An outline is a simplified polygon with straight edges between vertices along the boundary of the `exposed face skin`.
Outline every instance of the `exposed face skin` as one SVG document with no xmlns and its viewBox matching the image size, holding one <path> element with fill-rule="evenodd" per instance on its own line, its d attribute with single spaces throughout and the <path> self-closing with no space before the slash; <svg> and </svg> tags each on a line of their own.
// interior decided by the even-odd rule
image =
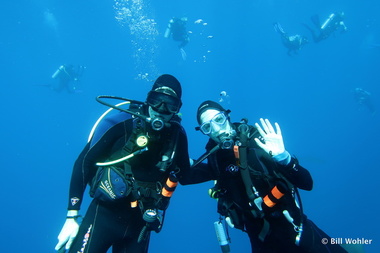
<svg viewBox="0 0 380 253">
<path fill-rule="evenodd" d="M 150 105 L 148 109 L 149 115 L 153 120 L 153 118 L 157 118 L 157 117 L 162 119 L 165 123 L 169 122 L 173 116 L 173 114 L 162 114 L 156 111 L 155 111 Z"/>
<path fill-rule="evenodd" d="M 236 134 L 236 133 L 228 119 L 222 124 L 219 124 L 211 120 L 218 114 L 222 112 L 213 109 L 209 109 L 202 113 L 200 117 L 201 125 L 206 122 L 211 122 L 211 131 L 208 135 L 208 136 L 219 144 L 221 143 L 227 139 L 233 139 Z"/>
</svg>

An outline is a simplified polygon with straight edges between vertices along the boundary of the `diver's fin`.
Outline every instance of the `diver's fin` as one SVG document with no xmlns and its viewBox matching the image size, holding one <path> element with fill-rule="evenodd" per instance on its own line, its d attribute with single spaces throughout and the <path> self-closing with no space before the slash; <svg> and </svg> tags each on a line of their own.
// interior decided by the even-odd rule
<svg viewBox="0 0 380 253">
<path fill-rule="evenodd" d="M 274 22 L 274 27 L 275 31 L 281 34 L 285 34 L 285 32 L 282 27 L 277 21 L 275 24 Z"/>
<path fill-rule="evenodd" d="M 305 28 L 311 32 L 313 32 L 313 29 L 308 25 L 304 23 L 301 23 Z"/>
<path fill-rule="evenodd" d="M 320 28 L 321 26 L 320 22 L 319 15 L 315 14 L 317 15 L 313 15 L 311 18 L 311 20 L 316 27 Z"/>
<path fill-rule="evenodd" d="M 181 47 L 180 50 L 182 59 L 185 61 L 186 61 L 187 57 L 187 55 L 184 49 Z"/>
</svg>

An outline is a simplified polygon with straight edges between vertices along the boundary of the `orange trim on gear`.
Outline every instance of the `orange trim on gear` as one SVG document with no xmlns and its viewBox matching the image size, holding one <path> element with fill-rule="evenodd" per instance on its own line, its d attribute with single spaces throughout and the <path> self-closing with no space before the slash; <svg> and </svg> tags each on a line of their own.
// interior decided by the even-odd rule
<svg viewBox="0 0 380 253">
<path fill-rule="evenodd" d="M 235 158 L 238 159 L 239 159 L 239 146 L 237 146 L 235 145 L 233 149 L 234 149 Z"/>
<path fill-rule="evenodd" d="M 162 192 L 161 194 L 166 197 L 171 197 L 173 195 L 173 191 L 168 191 L 164 188 L 163 187 Z"/>
<path fill-rule="evenodd" d="M 277 199 L 279 199 L 283 197 L 284 195 L 285 194 L 281 192 L 277 187 L 276 185 L 271 191 L 272 195 Z"/>
<path fill-rule="evenodd" d="M 271 207 L 272 207 L 277 203 L 275 203 L 271 200 L 270 199 L 268 196 L 269 195 L 266 195 L 263 200 L 266 206 Z"/>
<path fill-rule="evenodd" d="M 166 184 L 169 188 L 173 188 L 177 186 L 178 184 L 178 182 L 174 182 L 172 181 L 168 178 L 166 182 Z"/>
</svg>

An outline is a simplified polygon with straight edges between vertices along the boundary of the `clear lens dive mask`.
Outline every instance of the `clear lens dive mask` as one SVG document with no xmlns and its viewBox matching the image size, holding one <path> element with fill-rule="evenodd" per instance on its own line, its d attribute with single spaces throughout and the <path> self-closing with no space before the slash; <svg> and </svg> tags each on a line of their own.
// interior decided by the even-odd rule
<svg viewBox="0 0 380 253">
<path fill-rule="evenodd" d="M 211 121 L 205 122 L 199 128 L 202 133 L 206 135 L 210 134 L 212 132 L 213 128 L 212 124 L 215 124 L 221 126 L 226 123 L 227 119 L 227 117 L 224 112 L 221 112 L 217 114 L 210 120 Z"/>
<path fill-rule="evenodd" d="M 212 139 L 218 143 L 222 149 L 230 149 L 233 147 L 234 143 L 234 137 L 236 134 L 235 130 L 232 128 L 228 120 L 227 121 L 228 118 L 225 112 L 220 112 L 216 114 L 211 118 L 212 119 L 203 123 L 199 128 L 199 129 L 202 133 L 207 135 Z"/>
</svg>

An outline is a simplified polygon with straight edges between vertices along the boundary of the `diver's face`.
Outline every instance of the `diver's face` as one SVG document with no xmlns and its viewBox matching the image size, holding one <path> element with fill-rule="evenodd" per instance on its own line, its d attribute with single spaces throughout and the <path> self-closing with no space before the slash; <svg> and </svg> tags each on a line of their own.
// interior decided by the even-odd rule
<svg viewBox="0 0 380 253">
<path fill-rule="evenodd" d="M 200 130 L 205 134 L 218 143 L 223 143 L 227 139 L 233 139 L 236 134 L 235 130 L 232 127 L 225 112 L 223 112 L 216 110 L 211 109 L 207 110 L 201 114 L 200 119 L 201 123 Z"/>
<path fill-rule="evenodd" d="M 160 113 L 157 111 L 152 108 L 154 107 L 149 106 L 148 110 L 150 118 L 155 119 L 153 118 L 158 118 L 162 119 L 165 123 L 167 123 L 171 120 L 174 115 L 175 114 L 169 113 Z"/>
</svg>

